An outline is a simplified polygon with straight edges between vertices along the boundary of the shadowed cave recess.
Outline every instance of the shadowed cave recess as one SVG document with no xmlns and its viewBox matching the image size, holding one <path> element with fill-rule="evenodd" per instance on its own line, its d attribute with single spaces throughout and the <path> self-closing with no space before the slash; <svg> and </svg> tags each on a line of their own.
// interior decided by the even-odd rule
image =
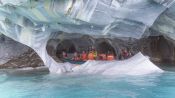
<svg viewBox="0 0 175 98">
<path fill-rule="evenodd" d="M 125 48 L 129 49 L 132 53 L 133 55 L 139 52 L 141 52 L 145 55 L 149 56 L 152 62 L 153 62 L 158 65 L 166 66 L 170 65 L 171 66 L 175 66 L 175 46 L 172 40 L 169 40 L 167 39 L 163 36 L 150 36 L 144 37 L 140 39 L 128 38 L 95 38 L 91 36 L 85 35 L 79 35 L 78 33 L 78 37 L 72 38 L 66 38 L 66 36 L 70 36 L 73 34 L 66 34 L 64 33 L 63 35 L 59 35 L 53 39 L 51 39 L 48 41 L 46 49 L 47 49 L 48 54 L 54 58 L 55 60 L 59 62 L 60 61 L 59 59 L 62 53 L 62 51 L 66 51 L 68 53 L 73 53 L 76 51 L 80 53 L 85 50 L 86 50 L 91 46 L 95 47 L 95 48 L 98 52 L 99 53 L 108 51 L 112 51 L 118 58 L 120 53 L 121 54 L 123 48 Z M 65 39 L 59 39 L 59 36 L 65 37 Z"/>
</svg>

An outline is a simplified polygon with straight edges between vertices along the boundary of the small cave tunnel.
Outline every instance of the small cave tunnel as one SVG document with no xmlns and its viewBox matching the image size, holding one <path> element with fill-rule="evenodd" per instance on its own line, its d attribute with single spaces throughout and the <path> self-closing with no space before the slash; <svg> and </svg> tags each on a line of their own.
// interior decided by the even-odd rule
<svg viewBox="0 0 175 98">
<path fill-rule="evenodd" d="M 47 51 L 50 56 L 53 57 L 54 60 L 59 62 L 63 60 L 63 50 L 67 55 L 68 59 L 74 57 L 76 51 L 79 54 L 77 55 L 81 55 L 82 52 L 85 51 L 88 53 L 89 49 L 92 47 L 94 47 L 97 51 L 98 54 L 104 54 L 111 53 L 115 55 L 113 56 L 117 56 L 118 49 L 117 49 L 116 45 L 113 45 L 113 41 L 109 39 L 103 38 L 94 38 L 90 36 L 82 36 L 73 38 L 65 39 L 59 39 L 61 38 L 53 39 L 49 40 L 47 46 Z"/>
<path fill-rule="evenodd" d="M 63 51 L 69 54 L 72 54 L 77 51 L 76 43 L 75 45 L 72 40 L 67 40 L 69 39 L 65 40 L 64 40 L 60 42 L 57 46 L 56 51 L 56 55 L 58 58 L 62 58 L 62 53 Z"/>
<path fill-rule="evenodd" d="M 164 62 L 172 62 L 173 61 L 174 63 L 174 47 L 173 43 L 169 41 L 165 38 L 163 37 L 159 37 L 159 41 L 158 46 L 161 57 Z"/>
<path fill-rule="evenodd" d="M 116 52 L 114 47 L 111 45 L 109 41 L 104 41 L 106 40 L 98 42 L 96 44 L 96 48 L 99 54 L 100 53 L 105 53 L 105 54 L 109 52 L 114 54 L 116 57 Z"/>
<path fill-rule="evenodd" d="M 93 37 L 87 35 L 79 36 L 78 34 L 78 36 L 66 39 L 60 39 L 59 37 L 52 39 L 49 40 L 46 47 L 47 51 L 47 52 L 54 60 L 58 62 L 62 62 L 63 54 L 63 50 L 66 53 L 68 58 L 72 58 L 74 57 L 74 53 L 77 52 L 79 54 L 83 52 L 84 51 L 88 51 L 89 47 L 93 46 L 94 43 L 92 43 L 96 41 L 95 40 Z M 63 36 L 66 38 L 68 35 Z M 70 33 L 69 37 L 71 35 Z"/>
</svg>

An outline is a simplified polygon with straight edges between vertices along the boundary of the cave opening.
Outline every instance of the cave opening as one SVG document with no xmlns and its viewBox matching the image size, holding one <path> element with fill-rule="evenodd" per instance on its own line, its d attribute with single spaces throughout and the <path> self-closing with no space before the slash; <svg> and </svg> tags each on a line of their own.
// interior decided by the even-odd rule
<svg viewBox="0 0 175 98">
<path fill-rule="evenodd" d="M 62 53 L 63 51 L 69 54 L 69 55 L 73 55 L 73 53 L 77 51 L 75 44 L 70 40 L 63 40 L 65 41 L 61 41 L 58 45 L 56 49 L 56 55 L 58 58 L 62 58 Z"/>
<path fill-rule="evenodd" d="M 100 52 L 100 54 L 103 53 L 107 54 L 108 52 L 112 53 L 116 56 L 115 48 L 108 42 L 104 41 L 103 41 L 99 43 L 98 43 L 96 47 L 96 48 L 99 54 Z"/>
</svg>

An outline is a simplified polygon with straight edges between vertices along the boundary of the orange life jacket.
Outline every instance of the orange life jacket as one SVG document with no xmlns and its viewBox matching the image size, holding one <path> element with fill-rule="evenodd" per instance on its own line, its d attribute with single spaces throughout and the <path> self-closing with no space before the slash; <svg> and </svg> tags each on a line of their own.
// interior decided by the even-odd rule
<svg viewBox="0 0 175 98">
<path fill-rule="evenodd" d="M 88 55 L 88 60 L 94 60 L 94 55 L 91 51 Z"/>
<path fill-rule="evenodd" d="M 114 55 L 110 54 L 112 55 L 108 55 L 107 58 L 108 61 L 114 60 Z"/>
<path fill-rule="evenodd" d="M 87 59 L 87 54 L 86 53 L 82 53 L 81 59 L 84 61 L 88 60 Z"/>
</svg>

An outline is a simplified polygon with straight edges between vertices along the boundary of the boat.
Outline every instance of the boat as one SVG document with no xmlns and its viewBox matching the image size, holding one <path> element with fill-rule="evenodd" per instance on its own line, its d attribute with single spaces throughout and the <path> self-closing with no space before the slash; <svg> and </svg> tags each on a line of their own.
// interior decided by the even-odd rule
<svg viewBox="0 0 175 98">
<path fill-rule="evenodd" d="M 61 60 L 64 62 L 68 62 L 72 64 L 76 64 L 80 65 L 85 63 L 86 61 L 79 60 L 77 61 L 71 59 L 65 58 Z"/>
</svg>

